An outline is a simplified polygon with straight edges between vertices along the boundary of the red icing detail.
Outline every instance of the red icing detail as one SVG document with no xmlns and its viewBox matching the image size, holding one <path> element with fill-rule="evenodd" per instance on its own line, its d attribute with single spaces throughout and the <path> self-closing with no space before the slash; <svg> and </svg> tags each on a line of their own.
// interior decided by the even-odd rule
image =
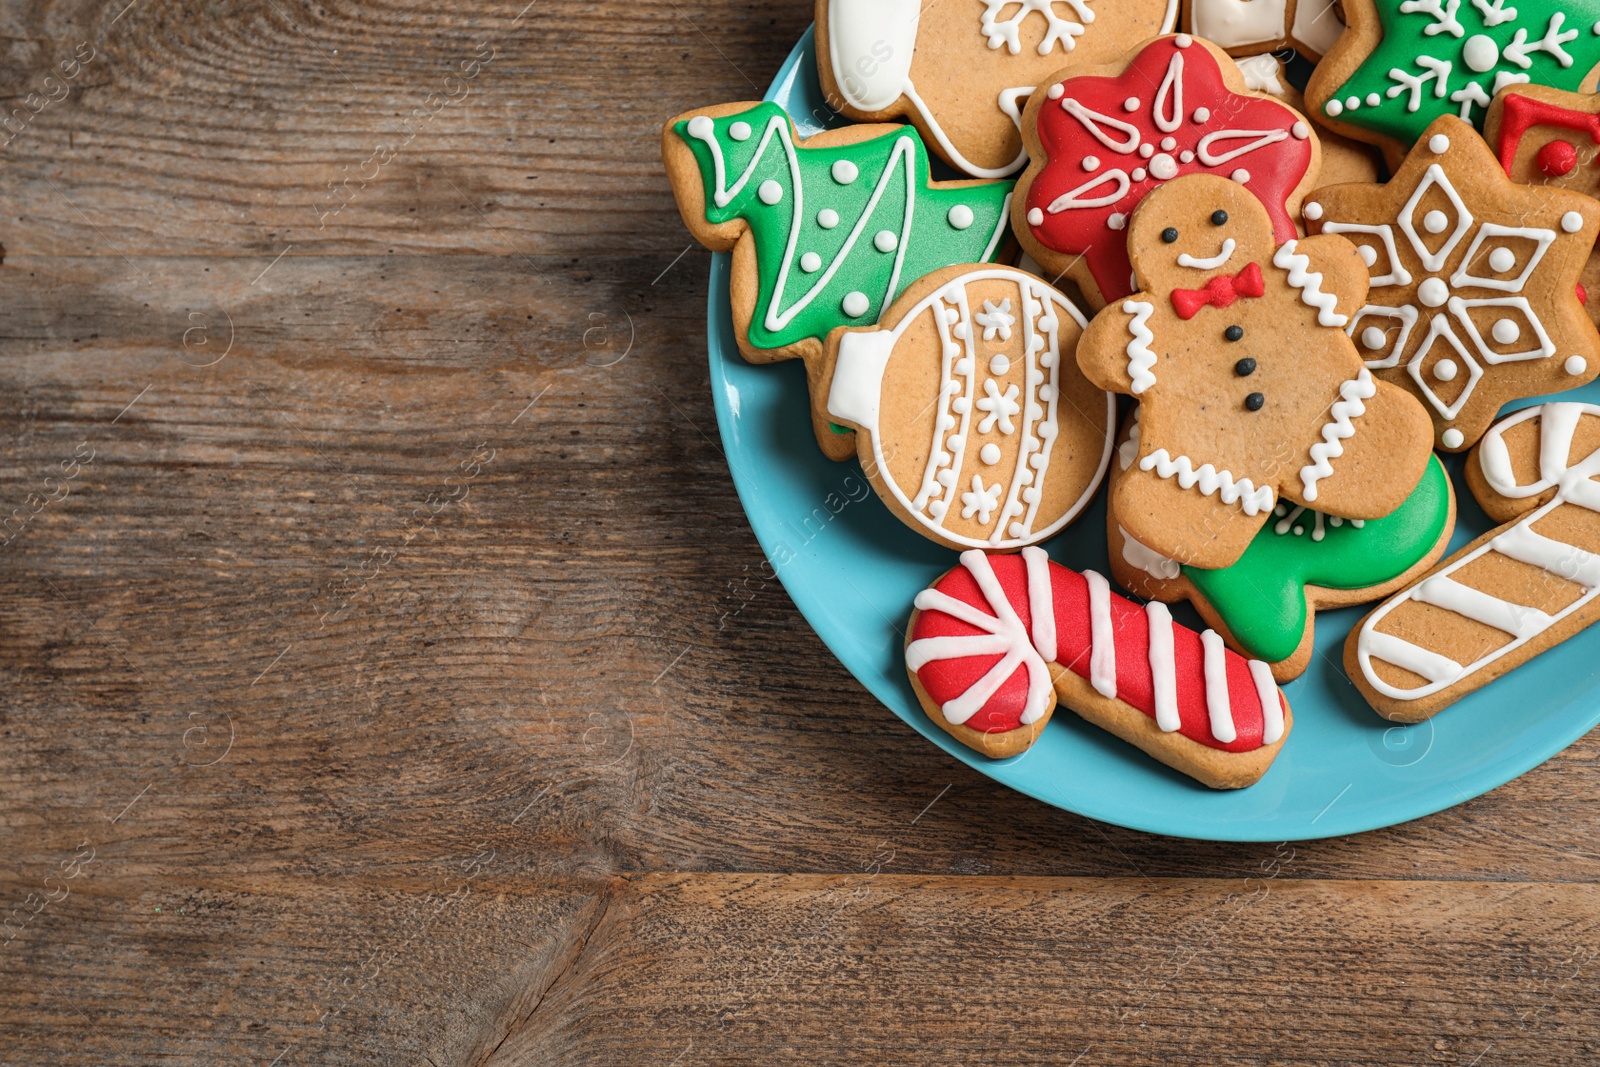
<svg viewBox="0 0 1600 1067">
<path fill-rule="evenodd" d="M 1146 193 L 1173 177 L 1199 172 L 1229 177 L 1238 169 L 1249 172 L 1247 187 L 1263 202 L 1271 218 L 1278 244 L 1298 236 L 1284 201 L 1304 177 L 1312 158 L 1311 140 L 1294 137 L 1292 127 L 1305 121 L 1292 109 L 1273 100 L 1236 94 L 1228 89 L 1217 61 L 1204 46 L 1177 47 L 1171 36 L 1152 41 L 1115 77 L 1083 76 L 1063 80 L 1064 95 L 1041 108 L 1037 125 L 1046 163 L 1029 188 L 1026 207 L 1043 213 L 1043 221 L 1029 230 L 1046 247 L 1068 255 L 1082 255 L 1107 301 L 1130 294 L 1130 267 L 1123 232 L 1107 225 L 1113 213 L 1126 218 Z M 1225 131 L 1283 131 L 1285 138 L 1208 165 L 1197 155 L 1182 163 L 1182 152 L 1198 153 L 1203 137 Z M 1072 193 L 1092 201 L 1116 192 L 1123 182 L 1113 172 L 1121 172 L 1129 185 L 1113 202 L 1091 207 L 1068 207 L 1051 214 L 1049 206 Z M 1206 147 L 1213 159 L 1250 145 L 1257 137 L 1216 138 Z M 1171 177 L 1163 180 L 1152 173 L 1156 159 Z M 1168 86 L 1168 75 L 1181 60 L 1183 73 Z M 1164 131 L 1157 124 L 1156 104 L 1162 105 L 1161 121 L 1175 128 Z M 1150 159 L 1137 154 L 1142 143 L 1157 151 Z M 1067 109 L 1068 105 L 1095 113 L 1082 119 Z M 1169 151 L 1159 148 L 1165 137 L 1176 142 Z M 1204 121 L 1194 121 L 1198 108 L 1210 113 Z M 1126 111 L 1124 101 L 1138 100 L 1135 111 Z M 1145 172 L 1141 181 L 1131 179 L 1135 169 Z M 1093 157 L 1097 166 L 1085 169 L 1085 160 Z"/>
<path fill-rule="evenodd" d="M 1179 317 L 1185 320 L 1191 319 L 1202 307 L 1211 306 L 1224 309 L 1240 298 L 1260 298 L 1264 292 L 1264 282 L 1259 266 L 1252 262 L 1234 276 L 1219 276 L 1212 278 L 1202 289 L 1174 289 L 1170 298 Z"/>
<path fill-rule="evenodd" d="M 1503 97 L 1497 151 L 1503 168 L 1509 177 L 1520 142 L 1529 129 L 1536 125 L 1551 126 L 1586 133 L 1594 143 L 1600 144 L 1600 114 L 1591 114 L 1577 111 L 1513 93 Z M 1544 149 L 1538 155 L 1539 165 L 1545 174 L 1555 176 L 1569 172 L 1572 165 L 1554 175 L 1544 165 Z M 1572 149 L 1574 163 L 1577 153 Z"/>
<path fill-rule="evenodd" d="M 1572 171 L 1577 162 L 1577 150 L 1569 141 L 1557 140 L 1546 144 L 1536 153 L 1536 162 L 1541 172 L 1547 176 L 1554 177 L 1564 176 Z"/>
<path fill-rule="evenodd" d="M 1198 632 L 1176 623 L 1172 624 L 1177 698 L 1181 724 L 1178 733 L 1200 744 L 1227 752 L 1250 752 L 1261 747 L 1265 724 L 1255 684 L 1245 658 L 1230 650 L 1225 652 L 1229 697 L 1237 738 L 1223 745 L 1212 736 L 1206 694 L 1203 647 Z M 1145 607 L 1112 592 L 1109 598 L 1117 666 L 1117 697 L 1151 718 L 1155 717 L 1153 676 L 1149 663 L 1149 623 Z M 1057 654 L 1055 662 L 1085 679 L 1089 678 L 1092 647 L 1088 583 L 1080 573 L 1049 562 L 1056 627 Z M 941 705 L 963 694 L 1003 658 L 999 653 L 926 662 L 917 672 L 917 678 L 934 702 Z M 1027 666 L 1020 667 L 966 724 L 987 734 L 1019 728 L 1028 692 Z M 1031 634 L 1032 630 L 1026 563 L 1021 555 L 988 555 L 991 566 L 1009 604 Z M 933 587 L 993 617 L 996 613 L 964 564 L 939 580 Z M 981 631 L 939 610 L 920 610 L 911 635 L 913 641 L 933 637 L 973 635 Z"/>
<path fill-rule="evenodd" d="M 1576 295 L 1581 305 L 1586 305 L 1587 301 L 1587 295 L 1585 287 L 1580 283 L 1575 285 Z"/>
</svg>

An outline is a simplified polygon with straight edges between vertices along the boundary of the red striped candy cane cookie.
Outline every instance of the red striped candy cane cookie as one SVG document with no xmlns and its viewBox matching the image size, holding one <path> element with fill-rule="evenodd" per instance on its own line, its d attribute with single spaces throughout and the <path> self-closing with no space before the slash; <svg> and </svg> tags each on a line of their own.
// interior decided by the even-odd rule
<svg viewBox="0 0 1600 1067">
<path fill-rule="evenodd" d="M 1467 463 L 1468 486 L 1490 517 L 1503 524 L 1465 546 L 1408 588 L 1377 607 L 1349 636 L 1345 649 L 1346 671 L 1381 717 L 1403 722 L 1420 722 L 1600 619 L 1600 459 L 1600 405 L 1564 402 L 1526 408 L 1500 421 L 1485 434 Z"/>
<path fill-rule="evenodd" d="M 965 551 L 959 565 L 916 596 L 906 651 L 907 670 L 923 708 L 936 723 L 972 749 L 997 759 L 1021 754 L 1037 739 L 1058 702 L 1172 767 L 1214 788 L 1239 788 L 1256 782 L 1271 765 L 1293 723 L 1289 708 L 1267 665 L 1227 650 L 1215 631 L 1199 633 L 1174 622 L 1164 604 L 1140 605 L 1112 592 L 1105 578 L 1093 571 L 1079 573 L 1050 561 L 1044 550 L 1030 546 L 1017 556 Z"/>
</svg>

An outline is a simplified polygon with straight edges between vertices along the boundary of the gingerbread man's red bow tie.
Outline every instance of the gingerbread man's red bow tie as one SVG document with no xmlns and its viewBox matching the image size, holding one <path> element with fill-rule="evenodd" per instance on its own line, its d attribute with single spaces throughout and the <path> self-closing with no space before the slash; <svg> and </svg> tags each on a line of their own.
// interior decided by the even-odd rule
<svg viewBox="0 0 1600 1067">
<path fill-rule="evenodd" d="M 1233 276 L 1219 276 L 1212 279 L 1201 289 L 1174 289 L 1171 294 L 1172 303 L 1179 317 L 1185 320 L 1191 319 L 1201 308 L 1208 306 L 1226 308 L 1242 297 L 1249 298 L 1261 297 L 1264 292 L 1263 276 L 1257 264 L 1251 263 Z"/>
</svg>

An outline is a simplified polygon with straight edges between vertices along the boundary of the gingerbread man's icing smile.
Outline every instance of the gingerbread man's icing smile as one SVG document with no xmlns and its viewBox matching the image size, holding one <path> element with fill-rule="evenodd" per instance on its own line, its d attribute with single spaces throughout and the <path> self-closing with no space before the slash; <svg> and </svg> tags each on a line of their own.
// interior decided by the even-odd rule
<svg viewBox="0 0 1600 1067">
<path fill-rule="evenodd" d="M 1235 562 L 1281 497 L 1331 515 L 1362 519 L 1383 517 L 1405 500 L 1423 473 L 1432 444 L 1427 415 L 1412 397 L 1372 377 L 1343 329 L 1366 296 L 1366 268 L 1352 243 L 1321 236 L 1275 245 L 1272 221 L 1255 197 L 1235 182 L 1206 174 L 1171 181 L 1142 200 L 1129 225 L 1129 254 L 1140 291 L 1111 304 L 1095 318 L 1079 347 L 1079 363 L 1091 382 L 1141 400 L 1141 435 L 1135 476 L 1122 480 L 1112 501 L 1113 513 L 1135 539 L 1180 562 L 1215 569 Z"/>
</svg>

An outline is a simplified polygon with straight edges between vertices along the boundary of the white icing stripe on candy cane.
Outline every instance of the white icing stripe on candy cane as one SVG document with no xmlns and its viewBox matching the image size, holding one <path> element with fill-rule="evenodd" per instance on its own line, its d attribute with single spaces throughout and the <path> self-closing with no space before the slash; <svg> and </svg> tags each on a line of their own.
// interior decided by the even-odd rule
<svg viewBox="0 0 1600 1067">
<path fill-rule="evenodd" d="M 1418 700 L 1455 684 L 1519 648 L 1600 596 L 1600 556 L 1535 532 L 1532 527 L 1556 509 L 1569 505 L 1600 511 L 1600 487 L 1591 479 L 1600 474 L 1600 449 L 1569 466 L 1572 439 L 1582 414 L 1600 416 L 1600 407 L 1585 404 L 1555 403 L 1518 412 L 1490 428 L 1480 452 L 1480 467 L 1494 492 L 1511 499 L 1524 499 L 1557 487 L 1556 496 L 1498 535 L 1427 579 L 1379 607 L 1364 623 L 1357 640 L 1357 660 L 1366 679 L 1375 691 L 1395 700 Z M 1513 639 L 1465 666 L 1398 637 L 1378 631 L 1376 627 L 1396 606 L 1409 600 L 1433 605 L 1508 633 Z M 1491 552 L 1503 555 L 1585 588 L 1582 595 L 1553 615 L 1533 608 L 1510 603 L 1455 581 L 1450 575 Z M 1508 428 L 1540 415 L 1540 480 L 1530 485 L 1517 485 L 1503 436 Z M 1371 662 L 1376 657 L 1427 679 L 1427 684 L 1410 690 L 1394 686 L 1376 675 Z"/>
<path fill-rule="evenodd" d="M 1288 272 L 1287 283 L 1300 291 L 1302 302 L 1318 310 L 1318 324 L 1325 327 L 1344 327 L 1348 322 L 1348 316 L 1338 313 L 1336 296 L 1324 292 L 1320 289 L 1322 274 L 1307 269 L 1311 262 L 1309 256 L 1296 253 L 1297 241 L 1291 239 L 1278 248 L 1273 257 L 1274 265 Z"/>
<path fill-rule="evenodd" d="M 1083 575 L 1087 582 L 1091 635 L 1090 681 L 1094 689 L 1106 698 L 1117 697 L 1115 636 L 1110 610 L 1110 593 L 1108 581 L 1094 570 L 1084 570 Z"/>
<path fill-rule="evenodd" d="M 1173 459 L 1164 447 L 1139 460 L 1140 470 L 1153 471 L 1161 478 L 1175 478 L 1181 488 L 1198 488 L 1204 496 L 1217 494 L 1223 504 L 1239 506 L 1245 515 L 1252 517 L 1264 511 L 1271 511 L 1275 502 L 1275 492 L 1271 486 L 1256 487 L 1249 478 L 1237 479 L 1227 470 L 1217 471 L 1210 462 L 1196 469 L 1189 457 L 1181 455 Z"/>
<path fill-rule="evenodd" d="M 1175 732 L 1181 727 L 1176 688 L 1176 669 L 1172 617 L 1166 605 L 1154 600 L 1145 606 L 1149 633 L 1149 663 L 1151 671 L 1155 719 L 1158 726 L 1163 732 Z"/>
<path fill-rule="evenodd" d="M 1137 396 L 1156 383 L 1156 376 L 1150 371 L 1157 363 L 1157 355 L 1148 346 L 1155 338 L 1147 323 L 1155 308 L 1148 302 L 1128 300 L 1121 305 L 1122 312 L 1134 316 L 1127 325 L 1132 338 L 1126 346 L 1128 361 L 1128 372 L 1131 382 L 1131 392 Z"/>
<path fill-rule="evenodd" d="M 1541 610 L 1513 603 L 1464 585 L 1444 575 L 1437 575 L 1420 583 L 1412 592 L 1412 600 L 1437 606 L 1519 638 L 1530 637 L 1548 627 L 1551 621 L 1550 616 Z"/>
<path fill-rule="evenodd" d="M 1246 661 L 1255 685 L 1263 716 L 1263 728 L 1262 745 L 1271 745 L 1283 737 L 1285 725 L 1279 691 L 1269 665 L 1262 661 L 1252 659 Z"/>
<path fill-rule="evenodd" d="M 1049 708 L 1052 688 L 1047 665 L 1034 648 L 1020 619 L 1009 603 L 985 553 L 970 550 L 961 554 L 961 563 L 973 577 L 994 615 L 990 616 L 936 589 L 924 589 L 913 602 L 918 610 L 937 610 L 985 631 L 981 634 L 918 639 L 906 647 L 906 666 L 914 673 L 931 661 L 985 655 L 1003 654 L 1003 658 L 968 690 L 940 706 L 947 720 L 960 726 L 978 712 L 1021 665 L 1028 670 L 1028 691 L 1021 722 L 1026 725 L 1037 721 Z"/>
<path fill-rule="evenodd" d="M 1200 634 L 1204 656 L 1204 668 L 1207 708 L 1212 736 L 1224 744 L 1236 741 L 1237 731 L 1232 714 L 1228 685 L 1226 651 L 1222 638 L 1214 630 L 1208 629 Z"/>
<path fill-rule="evenodd" d="M 1365 413 L 1364 400 L 1372 397 L 1376 392 L 1376 385 L 1369 371 L 1364 366 L 1356 378 L 1344 382 L 1340 388 L 1340 399 L 1331 406 L 1329 419 L 1321 431 L 1322 441 L 1312 444 L 1309 451 L 1313 463 L 1300 469 L 1304 499 L 1314 502 L 1317 498 L 1317 483 L 1333 474 L 1330 460 L 1343 454 L 1343 440 L 1353 436 L 1355 429 L 1351 420 Z"/>
<path fill-rule="evenodd" d="M 1032 637 L 1034 648 L 1048 663 L 1057 660 L 1057 637 L 1054 601 L 1049 557 L 1042 548 L 1031 546 L 1022 550 L 1027 572 L 1030 616 L 1032 625 Z"/>
</svg>

